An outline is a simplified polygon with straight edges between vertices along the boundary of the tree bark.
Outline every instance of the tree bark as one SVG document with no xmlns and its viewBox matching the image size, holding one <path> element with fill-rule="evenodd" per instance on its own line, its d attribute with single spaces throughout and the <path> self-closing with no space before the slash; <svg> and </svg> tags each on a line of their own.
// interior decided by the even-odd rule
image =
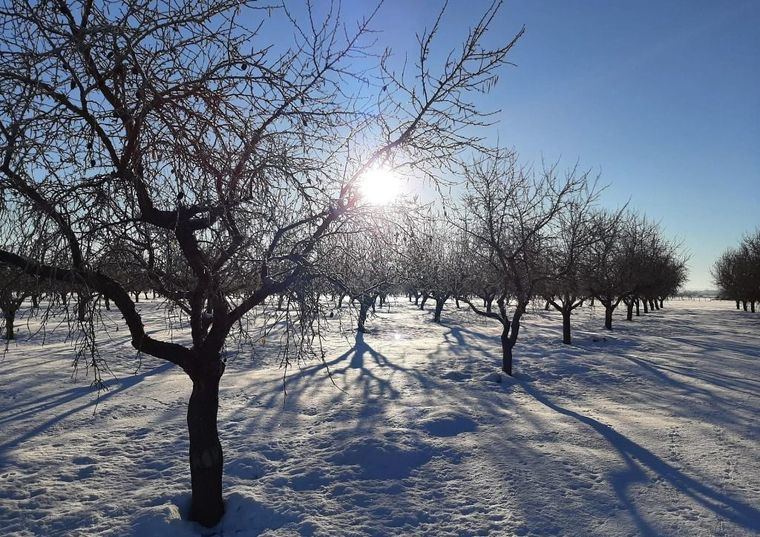
<svg viewBox="0 0 760 537">
<path fill-rule="evenodd" d="M 736 300 L 736 309 L 739 310 L 740 310 L 740 301 L 738 300 Z"/>
<path fill-rule="evenodd" d="M 751 301 L 750 304 L 750 308 L 752 313 L 755 313 L 755 301 Z"/>
<path fill-rule="evenodd" d="M 642 299 L 643 306 L 644 312 L 644 313 L 648 313 L 649 311 L 648 307 L 648 303 L 646 299 Z"/>
<path fill-rule="evenodd" d="M 608 330 L 612 330 L 612 320 L 614 309 L 615 308 L 611 305 L 605 305 L 605 328 Z"/>
<path fill-rule="evenodd" d="M 633 312 L 634 302 L 632 299 L 630 302 L 626 302 L 627 309 L 627 313 L 626 320 L 631 321 L 632 321 L 633 317 Z"/>
<path fill-rule="evenodd" d="M 445 303 L 447 299 L 445 298 L 442 299 L 436 298 L 436 303 L 434 313 L 434 322 L 439 323 L 440 323 L 441 313 L 443 309 Z"/>
<path fill-rule="evenodd" d="M 512 365 L 513 367 L 513 353 L 512 355 L 513 343 L 509 336 L 509 325 L 503 327 L 501 338 L 502 350 L 502 369 L 508 376 L 513 376 Z"/>
<path fill-rule="evenodd" d="M 664 299 L 659 299 L 659 307 L 661 310 L 664 306 Z"/>
<path fill-rule="evenodd" d="M 358 316 L 357 331 L 361 333 L 365 333 L 365 324 L 367 317 L 368 312 L 371 304 L 365 299 L 359 299 L 360 307 L 359 314 Z"/>
<path fill-rule="evenodd" d="M 423 310 L 426 303 L 429 297 L 427 296 L 429 295 L 424 295 L 420 304 L 419 307 L 420 310 Z"/>
<path fill-rule="evenodd" d="M 635 301 L 636 316 L 640 316 L 640 300 L 637 298 Z"/>
<path fill-rule="evenodd" d="M 92 299 L 91 296 L 80 292 L 78 293 L 77 312 L 77 320 L 80 322 L 85 322 L 87 318 L 87 311 L 89 304 Z"/>
<path fill-rule="evenodd" d="M 571 310 L 567 309 L 561 311 L 562 315 L 563 339 L 563 343 L 568 345 L 572 344 L 571 331 Z"/>
<path fill-rule="evenodd" d="M 218 357 L 211 357 L 203 371 L 192 375 L 193 388 L 188 407 L 187 419 L 190 443 L 189 458 L 190 463 L 192 496 L 190 518 L 207 528 L 217 524 L 224 513 L 224 505 L 222 495 L 223 453 L 218 434 L 217 423 L 219 384 L 224 367 Z"/>
<path fill-rule="evenodd" d="M 5 339 L 9 341 L 15 339 L 14 325 L 15 319 L 15 311 L 10 312 L 4 312 L 5 324 Z"/>
</svg>

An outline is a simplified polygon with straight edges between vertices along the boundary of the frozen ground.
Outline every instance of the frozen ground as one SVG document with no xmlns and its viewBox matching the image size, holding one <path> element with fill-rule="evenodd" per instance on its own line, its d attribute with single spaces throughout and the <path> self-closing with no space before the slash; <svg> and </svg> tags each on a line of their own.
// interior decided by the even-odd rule
<svg viewBox="0 0 760 537">
<path fill-rule="evenodd" d="M 227 514 L 219 527 L 208 531 L 180 519 L 188 500 L 187 444 L 184 416 L 190 385 L 179 370 L 146 359 L 134 375 L 135 357 L 117 331 L 104 353 L 123 356 L 109 390 L 98 399 L 85 378 L 70 379 L 71 345 L 61 340 L 62 329 L 28 339 L 28 328 L 19 326 L 20 342 L 11 345 L 0 366 L 0 532 L 4 535 L 330 535 L 579 535 L 617 536 L 632 535 L 735 536 L 760 534 L 760 316 L 736 312 L 730 303 L 677 301 L 630 324 L 617 317 L 612 335 L 600 330 L 603 312 L 586 310 L 575 320 L 575 346 L 561 345 L 557 313 L 537 311 L 528 316 L 517 347 L 516 378 L 492 382 L 499 363 L 497 328 L 486 320 L 447 308 L 442 326 L 401 300 L 370 322 L 372 332 L 359 339 L 348 333 L 329 337 L 327 358 L 335 385 L 316 363 L 288 372 L 286 398 L 282 389 L 282 371 L 268 364 L 266 346 L 252 358 L 246 348 L 231 362 L 223 381 L 219 427 L 226 456 L 225 479 Z M 156 306 L 142 305 L 157 318 Z"/>
</svg>

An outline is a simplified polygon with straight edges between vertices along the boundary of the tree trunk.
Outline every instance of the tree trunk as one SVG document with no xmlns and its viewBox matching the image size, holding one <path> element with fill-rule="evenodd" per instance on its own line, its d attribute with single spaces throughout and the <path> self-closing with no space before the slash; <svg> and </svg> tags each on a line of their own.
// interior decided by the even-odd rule
<svg viewBox="0 0 760 537">
<path fill-rule="evenodd" d="M 104 297 L 105 309 L 108 311 L 110 311 L 110 300 L 107 295 Z"/>
<path fill-rule="evenodd" d="M 219 383 L 223 366 L 217 357 L 214 361 L 219 367 L 212 367 L 200 374 L 193 375 L 193 388 L 188 407 L 187 419 L 190 443 L 189 459 L 190 463 L 192 496 L 190 518 L 207 528 L 217 524 L 224 513 L 224 506 L 222 495 L 223 453 L 218 434 L 217 423 Z"/>
<path fill-rule="evenodd" d="M 370 307 L 370 303 L 365 299 L 359 300 L 360 308 L 358 318 L 357 331 L 361 333 L 365 333 L 365 324 L 368 312 Z"/>
<path fill-rule="evenodd" d="M 419 301 L 420 295 L 415 293 L 414 298 L 414 302 L 415 306 L 417 306 L 419 305 Z"/>
<path fill-rule="evenodd" d="M 637 298 L 635 301 L 636 316 L 640 316 L 640 300 Z"/>
<path fill-rule="evenodd" d="M 648 307 L 648 303 L 646 299 L 642 299 L 643 306 L 644 312 L 644 313 L 648 313 L 649 311 Z"/>
<path fill-rule="evenodd" d="M 655 306 L 654 300 L 650 299 L 649 298 L 649 303 L 650 311 L 654 311 L 656 309 Z"/>
<path fill-rule="evenodd" d="M 750 308 L 752 313 L 755 313 L 755 301 L 751 301 L 750 304 Z"/>
<path fill-rule="evenodd" d="M 138 290 L 136 293 L 135 291 L 135 303 L 139 303 L 140 299 L 140 294 Z"/>
<path fill-rule="evenodd" d="M 502 351 L 502 371 L 503 371 L 510 376 L 513 376 L 512 366 L 513 364 L 513 356 L 512 351 L 513 347 L 513 343 L 509 336 L 509 326 L 504 326 L 501 337 Z"/>
<path fill-rule="evenodd" d="M 664 306 L 664 299 L 659 299 L 659 307 L 661 310 Z"/>
<path fill-rule="evenodd" d="M 486 312 L 491 313 L 492 311 L 493 299 L 491 298 L 484 300 L 486 309 Z"/>
<path fill-rule="evenodd" d="M 457 309 L 459 309 L 461 308 L 459 299 L 457 297 L 455 300 L 455 305 Z"/>
<path fill-rule="evenodd" d="M 561 311 L 562 315 L 563 339 L 563 343 L 568 345 L 572 344 L 571 333 L 571 310 L 565 309 Z"/>
<path fill-rule="evenodd" d="M 32 294 L 31 297 L 32 306 L 34 309 L 38 309 L 39 307 L 39 296 L 35 294 Z"/>
<path fill-rule="evenodd" d="M 544 311 L 549 311 L 550 309 L 550 302 L 547 300 L 545 303 L 544 307 Z"/>
<path fill-rule="evenodd" d="M 633 313 L 634 301 L 632 300 L 628 302 L 626 302 L 627 310 L 627 315 L 626 319 L 631 322 L 633 318 Z"/>
<path fill-rule="evenodd" d="M 427 296 L 429 295 L 423 295 L 422 300 L 419 306 L 419 310 L 423 310 L 426 303 L 429 297 Z"/>
<path fill-rule="evenodd" d="M 736 309 L 739 310 L 740 310 L 740 301 L 738 300 L 736 300 Z"/>
<path fill-rule="evenodd" d="M 15 339 L 14 327 L 15 315 L 15 311 L 14 311 L 4 313 L 5 323 L 5 339 L 9 341 Z"/>
<path fill-rule="evenodd" d="M 605 328 L 608 330 L 612 330 L 612 320 L 614 308 L 612 305 L 605 305 Z"/>
<path fill-rule="evenodd" d="M 747 305 L 747 301 L 745 300 L 746 301 L 742 301 L 743 309 L 745 312 L 748 311 Z"/>
<path fill-rule="evenodd" d="M 446 298 L 442 299 L 436 298 L 436 303 L 434 313 L 434 322 L 439 323 L 440 323 L 441 313 L 443 309 L 444 305 L 446 301 Z"/>
<path fill-rule="evenodd" d="M 80 322 L 85 322 L 87 319 L 87 314 L 88 306 L 92 298 L 91 296 L 81 293 L 78 294 L 77 311 L 77 320 Z"/>
</svg>

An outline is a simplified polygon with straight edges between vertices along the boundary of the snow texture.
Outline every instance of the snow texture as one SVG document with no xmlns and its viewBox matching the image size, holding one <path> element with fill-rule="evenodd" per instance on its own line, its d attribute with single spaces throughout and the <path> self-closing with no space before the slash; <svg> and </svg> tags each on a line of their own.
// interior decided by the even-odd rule
<svg viewBox="0 0 760 537">
<path fill-rule="evenodd" d="M 440 326 L 430 316 L 401 299 L 369 321 L 370 333 L 358 336 L 334 326 L 326 341 L 328 371 L 316 361 L 288 371 L 285 397 L 274 345 L 233 349 L 222 385 L 219 425 L 225 456 L 226 517 L 215 529 L 204 529 L 184 519 L 190 499 L 185 413 L 191 385 L 179 369 L 144 357 L 140 368 L 124 332 L 113 327 L 102 354 L 111 357 L 115 376 L 100 397 L 83 376 L 71 379 L 72 348 L 61 328 L 38 331 L 35 319 L 19 322 L 19 341 L 10 344 L 3 358 L 0 386 L 0 534 L 16 536 L 194 536 L 531 535 L 623 536 L 638 535 L 739 536 L 760 534 L 760 374 L 760 316 L 733 311 L 731 302 L 676 301 L 631 323 L 616 315 L 613 333 L 602 331 L 603 311 L 585 308 L 575 316 L 574 346 L 562 346 L 560 316 L 538 308 L 527 315 L 516 350 L 515 378 L 499 374 L 500 351 L 497 325 L 447 304 Z M 165 312 L 152 302 L 139 304 L 153 331 L 164 327 Z M 174 326 L 172 337 L 183 342 L 182 326 Z"/>
</svg>

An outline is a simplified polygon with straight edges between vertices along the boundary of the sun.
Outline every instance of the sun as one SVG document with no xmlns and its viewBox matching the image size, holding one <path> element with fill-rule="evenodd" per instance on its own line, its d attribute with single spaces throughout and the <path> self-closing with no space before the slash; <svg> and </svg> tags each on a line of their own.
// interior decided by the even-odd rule
<svg viewBox="0 0 760 537">
<path fill-rule="evenodd" d="M 379 167 L 372 168 L 363 174 L 359 180 L 359 192 L 363 200 L 369 204 L 378 205 L 385 205 L 394 201 L 401 193 L 401 183 L 400 179 L 393 171 L 386 168 Z"/>
</svg>

